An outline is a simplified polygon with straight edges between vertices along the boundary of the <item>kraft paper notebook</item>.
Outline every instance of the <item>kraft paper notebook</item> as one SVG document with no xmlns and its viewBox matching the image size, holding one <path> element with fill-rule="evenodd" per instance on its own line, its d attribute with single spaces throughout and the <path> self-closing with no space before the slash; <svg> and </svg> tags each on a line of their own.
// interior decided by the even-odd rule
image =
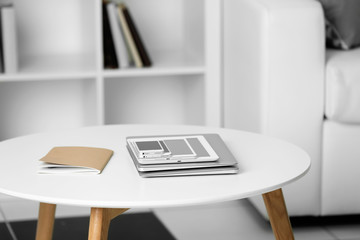
<svg viewBox="0 0 360 240">
<path fill-rule="evenodd" d="M 55 147 L 50 150 L 44 157 L 40 159 L 41 163 L 38 173 L 47 173 L 51 174 L 64 173 L 85 173 L 100 174 L 103 170 L 107 164 L 113 154 L 113 151 L 108 149 L 103 148 L 87 147 Z"/>
</svg>

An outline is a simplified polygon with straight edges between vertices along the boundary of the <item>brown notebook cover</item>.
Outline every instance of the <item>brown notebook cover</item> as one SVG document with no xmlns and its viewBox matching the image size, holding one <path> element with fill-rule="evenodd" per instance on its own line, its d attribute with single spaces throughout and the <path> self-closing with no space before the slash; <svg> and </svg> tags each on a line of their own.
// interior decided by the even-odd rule
<svg viewBox="0 0 360 240">
<path fill-rule="evenodd" d="M 85 172 L 89 173 L 92 172 L 97 174 L 101 173 L 110 159 L 113 154 L 113 151 L 108 149 L 103 148 L 85 147 L 74 147 L 55 147 L 48 152 L 44 157 L 39 160 L 45 164 L 42 164 L 40 170 L 39 168 L 39 173 L 54 173 Z"/>
</svg>

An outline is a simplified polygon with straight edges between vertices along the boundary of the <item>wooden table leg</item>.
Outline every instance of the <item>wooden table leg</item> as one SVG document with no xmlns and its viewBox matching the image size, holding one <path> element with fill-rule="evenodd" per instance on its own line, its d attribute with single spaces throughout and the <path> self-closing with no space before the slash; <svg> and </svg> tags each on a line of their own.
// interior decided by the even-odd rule
<svg viewBox="0 0 360 240">
<path fill-rule="evenodd" d="M 56 204 L 40 203 L 38 220 L 36 234 L 36 240 L 51 240 L 52 238 L 55 216 Z"/>
<path fill-rule="evenodd" d="M 107 240 L 108 236 L 108 231 L 110 223 L 111 220 L 117 216 L 128 210 L 129 209 L 124 209 L 102 208 L 91 208 L 91 211 L 89 227 L 89 232 L 88 239 L 91 240 Z"/>
<path fill-rule="evenodd" d="M 269 217 L 273 232 L 277 240 L 294 240 L 294 237 L 290 221 L 288 215 L 285 202 L 281 188 L 274 191 L 262 194 L 264 201 Z"/>
</svg>

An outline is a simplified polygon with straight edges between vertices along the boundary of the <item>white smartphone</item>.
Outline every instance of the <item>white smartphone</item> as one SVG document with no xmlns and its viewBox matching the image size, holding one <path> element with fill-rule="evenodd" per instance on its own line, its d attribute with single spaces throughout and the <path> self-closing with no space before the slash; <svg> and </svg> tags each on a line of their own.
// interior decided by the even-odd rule
<svg viewBox="0 0 360 240">
<path fill-rule="evenodd" d="M 146 140 L 144 141 L 135 141 L 134 144 L 138 153 L 139 158 L 140 157 L 153 156 L 161 155 L 164 151 L 164 150 L 162 146 L 159 142 L 159 141 Z"/>
</svg>

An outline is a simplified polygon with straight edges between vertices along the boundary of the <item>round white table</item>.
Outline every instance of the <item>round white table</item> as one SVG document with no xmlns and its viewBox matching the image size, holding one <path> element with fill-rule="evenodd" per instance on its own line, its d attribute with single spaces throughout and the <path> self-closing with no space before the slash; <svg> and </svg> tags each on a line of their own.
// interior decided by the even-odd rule
<svg viewBox="0 0 360 240">
<path fill-rule="evenodd" d="M 31 135 L 7 140 L 0 143 L 0 192 L 8 195 L 40 202 L 39 215 L 36 239 L 51 239 L 55 214 L 56 204 L 78 205 L 91 207 L 91 211 L 89 231 L 89 239 L 107 239 L 108 226 L 113 218 L 130 208 L 154 208 L 184 206 L 213 203 L 244 198 L 262 194 L 269 216 L 276 239 L 294 239 L 281 188 L 303 176 L 308 170 L 310 166 L 310 160 L 308 155 L 298 147 L 284 141 L 256 134 L 236 130 L 178 125 L 107 125 Z M 220 175 L 150 178 L 141 178 L 138 173 L 127 151 L 125 138 L 129 136 L 144 135 L 183 134 L 193 134 L 218 133 L 238 161 L 240 173 L 232 175 Z M 97 175 L 61 175 L 37 174 L 39 159 L 44 156 L 53 146 L 87 146 L 108 148 L 114 150 L 113 156 L 101 174 Z"/>
</svg>

